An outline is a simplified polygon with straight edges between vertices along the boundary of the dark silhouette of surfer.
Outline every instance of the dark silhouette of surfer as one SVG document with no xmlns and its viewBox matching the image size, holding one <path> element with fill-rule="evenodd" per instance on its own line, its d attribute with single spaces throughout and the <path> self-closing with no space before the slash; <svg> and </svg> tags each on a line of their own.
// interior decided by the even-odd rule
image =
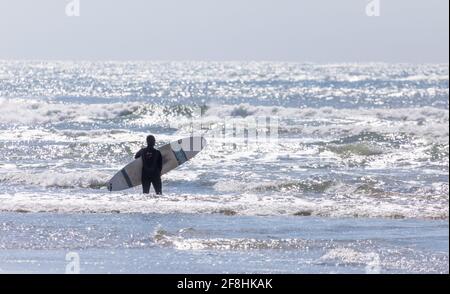
<svg viewBox="0 0 450 294">
<path fill-rule="evenodd" d="M 143 162 L 142 179 L 143 194 L 149 194 L 151 184 L 152 185 L 157 195 L 161 195 L 162 193 L 161 173 L 162 167 L 162 156 L 160 151 L 154 148 L 156 140 L 154 136 L 150 135 L 146 138 L 147 143 L 147 147 L 140 150 L 135 154 L 135 159 L 142 157 Z"/>
</svg>

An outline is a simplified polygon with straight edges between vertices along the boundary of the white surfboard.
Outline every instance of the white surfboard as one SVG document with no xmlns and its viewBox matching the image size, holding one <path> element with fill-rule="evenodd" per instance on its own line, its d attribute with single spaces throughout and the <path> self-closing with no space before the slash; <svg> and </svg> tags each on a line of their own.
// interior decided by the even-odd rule
<svg viewBox="0 0 450 294">
<path fill-rule="evenodd" d="M 161 175 L 163 175 L 196 156 L 206 145 L 206 140 L 202 137 L 189 137 L 172 142 L 157 149 L 161 152 L 163 164 Z M 118 172 L 108 181 L 107 186 L 109 191 L 119 191 L 141 185 L 141 180 L 143 163 L 141 158 L 138 158 L 127 165 Z"/>
</svg>

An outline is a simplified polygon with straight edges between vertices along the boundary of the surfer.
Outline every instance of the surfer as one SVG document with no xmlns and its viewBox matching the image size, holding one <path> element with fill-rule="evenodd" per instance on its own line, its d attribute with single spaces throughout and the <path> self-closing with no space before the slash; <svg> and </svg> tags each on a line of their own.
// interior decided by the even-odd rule
<svg viewBox="0 0 450 294">
<path fill-rule="evenodd" d="M 160 151 L 154 148 L 156 140 L 154 136 L 150 135 L 146 138 L 147 143 L 147 147 L 140 150 L 135 154 L 135 159 L 142 157 L 143 162 L 142 179 L 143 194 L 149 194 L 151 183 L 157 195 L 161 195 L 162 193 L 161 173 L 162 167 L 162 156 Z"/>
</svg>

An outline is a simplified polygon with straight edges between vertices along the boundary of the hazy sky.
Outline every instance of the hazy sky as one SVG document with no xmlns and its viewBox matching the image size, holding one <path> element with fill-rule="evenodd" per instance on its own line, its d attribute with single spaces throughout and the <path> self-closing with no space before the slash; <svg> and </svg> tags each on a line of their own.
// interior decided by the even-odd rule
<svg viewBox="0 0 450 294">
<path fill-rule="evenodd" d="M 0 0 L 0 59 L 12 59 L 167 60 L 272 60 L 281 61 L 344 62 L 380 61 L 393 62 L 449 62 L 449 0 L 380 0 L 380 16 L 366 16 L 366 7 L 370 0 L 140 0 L 80 0 L 80 16 L 70 17 L 66 15 L 66 5 L 72 0 Z"/>
</svg>

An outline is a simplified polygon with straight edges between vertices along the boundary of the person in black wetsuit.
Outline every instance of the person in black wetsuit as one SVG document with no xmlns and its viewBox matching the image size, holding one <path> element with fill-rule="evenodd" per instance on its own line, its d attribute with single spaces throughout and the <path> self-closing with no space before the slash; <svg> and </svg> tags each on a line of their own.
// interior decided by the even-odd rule
<svg viewBox="0 0 450 294">
<path fill-rule="evenodd" d="M 140 150 L 135 154 L 135 159 L 142 157 L 143 162 L 142 179 L 143 194 L 149 194 L 151 183 L 157 195 L 161 195 L 162 193 L 161 173 L 162 167 L 162 156 L 160 151 L 154 148 L 155 144 L 155 136 L 149 135 L 146 140 L 147 140 L 147 147 Z"/>
</svg>

